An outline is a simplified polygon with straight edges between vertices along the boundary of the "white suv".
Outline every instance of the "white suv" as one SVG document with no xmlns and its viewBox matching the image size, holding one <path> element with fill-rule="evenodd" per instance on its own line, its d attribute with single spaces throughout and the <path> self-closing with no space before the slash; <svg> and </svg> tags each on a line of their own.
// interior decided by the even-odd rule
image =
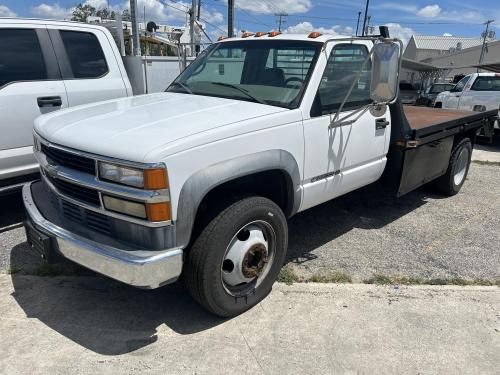
<svg viewBox="0 0 500 375">
<path fill-rule="evenodd" d="M 120 54 L 110 33 L 103 27 L 79 23 L 24 19 L 0 18 L 0 43 L 2 50 L 0 54 L 0 193 L 14 188 L 37 172 L 38 166 L 32 151 L 33 138 L 32 131 L 34 119 L 42 114 L 68 107 L 98 101 L 132 95 L 132 90 L 123 65 Z"/>
</svg>

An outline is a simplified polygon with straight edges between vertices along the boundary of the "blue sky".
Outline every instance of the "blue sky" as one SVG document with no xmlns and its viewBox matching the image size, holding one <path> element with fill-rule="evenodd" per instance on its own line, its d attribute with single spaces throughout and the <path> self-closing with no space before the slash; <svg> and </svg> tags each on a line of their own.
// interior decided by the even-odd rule
<svg viewBox="0 0 500 375">
<path fill-rule="evenodd" d="M 383 0 L 370 0 L 371 25 L 390 24 L 392 34 L 408 40 L 412 33 L 431 35 L 450 34 L 460 36 L 480 37 L 484 27 L 483 22 L 488 19 L 496 19 L 495 30 L 500 34 L 500 5 L 498 0 L 476 0 L 469 2 L 457 0 L 401 1 Z M 277 27 L 275 13 L 288 13 L 284 30 L 291 32 L 306 32 L 312 30 L 344 34 L 350 34 L 355 30 L 358 11 L 364 11 L 365 0 L 236 0 L 235 26 L 240 30 L 266 31 Z M 108 0 L 0 0 L 0 16 L 34 17 L 64 19 L 70 16 L 72 7 L 81 2 L 88 3 L 98 8 L 106 6 Z M 185 11 L 190 4 L 189 0 L 138 0 L 140 10 L 146 9 L 146 18 L 163 24 L 183 25 L 186 17 Z M 221 34 L 227 27 L 227 0 L 202 0 L 202 17 L 209 32 L 213 35 Z M 109 0 L 110 6 L 115 9 L 122 9 L 128 5 L 128 0 Z"/>
</svg>

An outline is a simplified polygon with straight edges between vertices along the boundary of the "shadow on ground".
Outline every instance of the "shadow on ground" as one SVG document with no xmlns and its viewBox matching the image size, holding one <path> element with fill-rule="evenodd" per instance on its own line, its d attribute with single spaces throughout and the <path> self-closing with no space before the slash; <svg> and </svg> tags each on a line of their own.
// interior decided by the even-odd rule
<svg viewBox="0 0 500 375">
<path fill-rule="evenodd" d="M 4 232 L 3 231 L 12 229 L 12 225 L 21 225 L 24 218 L 24 211 L 21 194 L 20 192 L 16 192 L 11 194 L 0 196 L 0 233 Z"/>
<path fill-rule="evenodd" d="M 106 355 L 117 355 L 134 351 L 155 342 L 157 332 L 164 325 L 180 334 L 191 334 L 209 329 L 225 321 L 209 314 L 194 302 L 180 283 L 153 290 L 139 290 L 99 276 L 91 277 L 73 277 L 39 278 L 15 273 L 12 277 L 14 288 L 13 296 L 29 318 L 36 318 L 65 337 L 92 351 Z M 387 194 L 377 185 L 372 185 L 297 215 L 289 223 L 290 232 L 289 251 L 287 262 L 303 263 L 315 258 L 314 249 L 355 228 L 380 228 L 425 204 L 428 197 L 439 198 L 427 189 L 417 191 L 399 199 Z M 26 249 L 25 244 L 20 244 L 11 251 L 11 264 L 15 265 Z"/>
</svg>

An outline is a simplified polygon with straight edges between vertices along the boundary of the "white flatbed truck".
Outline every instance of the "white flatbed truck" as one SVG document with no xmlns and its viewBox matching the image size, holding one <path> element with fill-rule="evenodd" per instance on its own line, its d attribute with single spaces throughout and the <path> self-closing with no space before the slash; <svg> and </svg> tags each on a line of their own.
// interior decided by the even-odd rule
<svg viewBox="0 0 500 375">
<path fill-rule="evenodd" d="M 367 38 L 269 33 L 247 34 L 240 38 L 224 39 L 207 49 L 163 93 L 118 99 L 66 109 L 37 118 L 34 126 L 35 154 L 41 167 L 41 180 L 24 186 L 23 197 L 27 214 L 26 227 L 29 243 L 49 260 L 56 254 L 109 277 L 140 288 L 156 288 L 175 281 L 182 275 L 192 297 L 211 312 L 221 316 L 235 316 L 254 306 L 270 292 L 285 259 L 288 239 L 287 217 L 381 179 L 400 196 L 432 181 L 443 194 L 456 195 L 465 182 L 477 129 L 495 121 L 499 112 L 444 111 L 430 108 L 404 108 L 397 100 L 402 44 L 382 31 L 380 36 Z"/>
</svg>

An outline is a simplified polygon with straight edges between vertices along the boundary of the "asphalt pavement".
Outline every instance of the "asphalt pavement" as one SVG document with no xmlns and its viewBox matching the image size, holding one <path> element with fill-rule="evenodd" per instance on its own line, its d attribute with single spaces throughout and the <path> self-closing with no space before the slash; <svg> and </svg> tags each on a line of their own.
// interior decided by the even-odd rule
<svg viewBox="0 0 500 375">
<path fill-rule="evenodd" d="M 352 285 L 314 284 L 275 285 L 272 294 L 253 309 L 234 319 L 224 320 L 211 316 L 194 303 L 178 284 L 153 291 L 133 289 L 107 279 L 80 277 L 37 277 L 16 275 L 0 275 L 0 333 L 0 369 L 3 374 L 274 374 L 496 374 L 500 366 L 500 289 L 495 287 L 419 286 L 403 287 L 356 284 Z"/>
</svg>

